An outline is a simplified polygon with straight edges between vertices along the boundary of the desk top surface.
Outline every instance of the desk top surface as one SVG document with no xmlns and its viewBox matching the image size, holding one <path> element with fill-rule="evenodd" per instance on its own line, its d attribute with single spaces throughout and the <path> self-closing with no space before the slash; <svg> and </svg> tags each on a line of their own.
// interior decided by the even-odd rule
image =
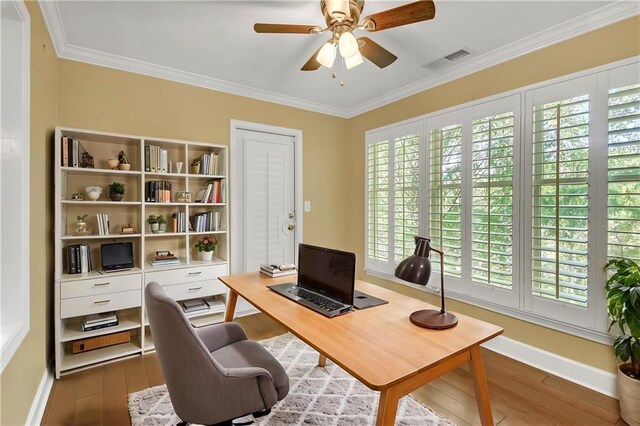
<svg viewBox="0 0 640 426">
<path fill-rule="evenodd" d="M 296 275 L 274 278 L 270 278 L 255 272 L 251 273 L 220 277 L 221 281 L 253 305 L 289 330 L 302 340 L 338 364 L 370 388 L 379 390 L 433 367 L 450 358 L 504 332 L 501 327 L 454 312 L 460 322 L 453 329 L 438 331 L 418 327 L 410 322 L 409 315 L 416 310 L 437 308 L 424 302 L 363 281 L 356 281 L 356 289 L 386 300 L 388 304 L 353 312 L 333 318 L 327 318 L 268 289 L 267 285 L 296 281 Z"/>
</svg>

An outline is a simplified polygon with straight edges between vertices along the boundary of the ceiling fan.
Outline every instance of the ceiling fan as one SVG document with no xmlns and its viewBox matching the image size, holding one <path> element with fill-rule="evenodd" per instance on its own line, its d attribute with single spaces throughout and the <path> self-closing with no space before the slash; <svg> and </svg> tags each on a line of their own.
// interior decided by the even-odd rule
<svg viewBox="0 0 640 426">
<path fill-rule="evenodd" d="M 301 71 L 314 71 L 323 66 L 330 68 L 334 65 L 337 50 L 344 59 L 346 67 L 350 69 L 362 63 L 364 56 L 380 68 L 384 68 L 394 62 L 398 58 L 393 54 L 369 38 L 363 37 L 356 38 L 352 33 L 356 30 L 374 32 L 433 19 L 435 15 L 435 6 L 432 0 L 420 0 L 367 16 L 360 23 L 360 16 L 366 0 L 321 0 L 320 4 L 326 23 L 326 28 L 310 25 L 255 23 L 253 27 L 256 33 L 318 34 L 326 32 L 332 33 L 330 39 L 318 49 L 302 67 Z"/>
</svg>

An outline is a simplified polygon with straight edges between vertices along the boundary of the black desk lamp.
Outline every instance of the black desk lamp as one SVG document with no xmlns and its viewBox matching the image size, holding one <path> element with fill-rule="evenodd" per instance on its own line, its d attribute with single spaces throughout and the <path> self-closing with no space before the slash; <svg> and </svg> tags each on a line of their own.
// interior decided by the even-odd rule
<svg viewBox="0 0 640 426">
<path fill-rule="evenodd" d="M 444 280 L 444 253 L 430 246 L 430 240 L 426 238 L 416 236 L 415 239 L 416 246 L 414 254 L 403 260 L 396 269 L 394 274 L 397 278 L 417 284 L 427 286 L 431 273 L 430 251 L 434 251 L 440 255 L 441 305 L 441 310 L 430 309 L 416 311 L 411 314 L 410 319 L 413 324 L 426 328 L 440 330 L 451 328 L 457 325 L 458 320 L 455 315 L 445 311 Z"/>
</svg>

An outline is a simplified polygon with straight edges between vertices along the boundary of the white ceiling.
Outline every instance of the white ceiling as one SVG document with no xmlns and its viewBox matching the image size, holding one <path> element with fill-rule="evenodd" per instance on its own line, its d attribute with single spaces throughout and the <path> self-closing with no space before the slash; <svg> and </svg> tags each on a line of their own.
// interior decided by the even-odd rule
<svg viewBox="0 0 640 426">
<path fill-rule="evenodd" d="M 596 1 L 467 1 L 435 0 L 436 16 L 434 20 L 369 34 L 371 38 L 400 58 L 386 69 L 380 69 L 368 61 L 352 70 L 342 72 L 337 64 L 338 79 L 332 79 L 330 70 L 323 68 L 314 72 L 301 72 L 300 68 L 322 43 L 328 39 L 328 35 L 288 35 L 255 34 L 252 27 L 255 22 L 291 23 L 325 26 L 318 1 L 65 1 L 40 3 L 60 56 L 177 80 L 343 116 L 349 116 L 408 95 L 435 83 L 509 58 L 622 18 L 638 12 L 638 1 L 628 2 Z M 461 48 L 473 51 L 472 55 L 436 72 L 423 66 Z M 394 7 L 408 2 L 368 0 L 362 16 Z M 342 77 L 345 82 L 344 88 L 338 83 Z"/>
</svg>

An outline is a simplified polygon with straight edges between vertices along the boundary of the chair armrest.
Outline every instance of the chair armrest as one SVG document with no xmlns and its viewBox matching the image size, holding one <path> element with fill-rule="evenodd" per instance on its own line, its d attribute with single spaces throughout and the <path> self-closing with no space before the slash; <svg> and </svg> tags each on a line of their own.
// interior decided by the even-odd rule
<svg viewBox="0 0 640 426">
<path fill-rule="evenodd" d="M 210 353 L 223 347 L 242 340 L 247 340 L 247 335 L 239 324 L 229 322 L 231 323 L 223 323 L 195 329 L 196 332 Z"/>
<path fill-rule="evenodd" d="M 277 394 L 274 381 L 268 370 L 258 367 L 242 367 L 240 368 L 231 368 L 227 369 L 226 377 L 233 379 L 234 387 L 239 386 L 244 387 L 243 394 L 249 397 L 252 395 L 256 396 L 255 392 L 257 389 L 265 409 L 269 408 L 277 403 Z M 250 379 L 257 380 L 258 389 L 255 386 L 256 382 Z"/>
</svg>

